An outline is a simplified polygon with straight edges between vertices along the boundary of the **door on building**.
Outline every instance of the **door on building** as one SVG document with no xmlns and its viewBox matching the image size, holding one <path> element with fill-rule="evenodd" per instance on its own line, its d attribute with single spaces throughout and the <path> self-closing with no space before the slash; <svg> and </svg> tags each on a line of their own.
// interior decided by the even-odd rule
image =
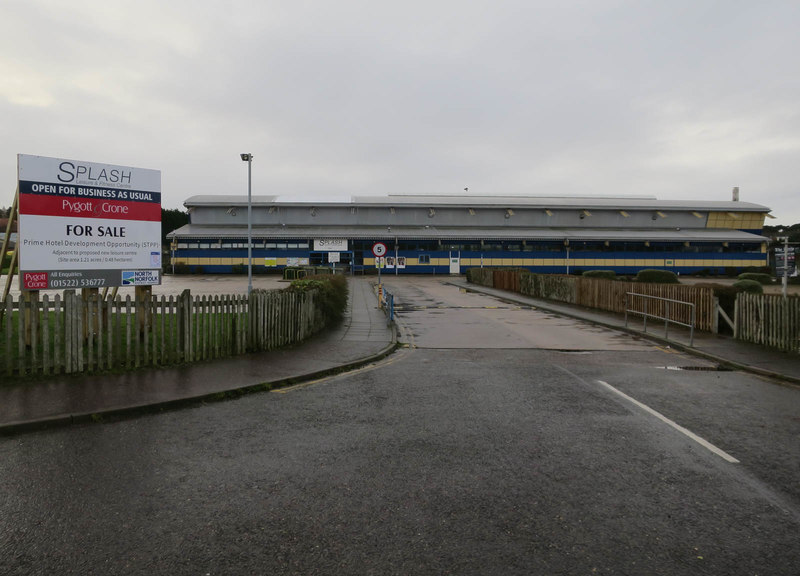
<svg viewBox="0 0 800 576">
<path fill-rule="evenodd" d="M 450 254 L 449 263 L 450 261 L 449 272 L 452 275 L 456 275 L 460 274 L 460 252 L 456 255 Z"/>
</svg>

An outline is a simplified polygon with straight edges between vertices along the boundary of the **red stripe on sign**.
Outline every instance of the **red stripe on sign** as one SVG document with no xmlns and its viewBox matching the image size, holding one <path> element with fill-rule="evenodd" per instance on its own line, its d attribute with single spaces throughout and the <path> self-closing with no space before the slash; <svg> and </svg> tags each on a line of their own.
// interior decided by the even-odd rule
<svg viewBox="0 0 800 576">
<path fill-rule="evenodd" d="M 147 202 L 135 202 L 115 200 L 31 194 L 20 194 L 20 201 L 19 210 L 21 215 L 32 215 L 129 220 L 142 221 L 161 221 L 161 208 L 159 203 Z"/>
</svg>

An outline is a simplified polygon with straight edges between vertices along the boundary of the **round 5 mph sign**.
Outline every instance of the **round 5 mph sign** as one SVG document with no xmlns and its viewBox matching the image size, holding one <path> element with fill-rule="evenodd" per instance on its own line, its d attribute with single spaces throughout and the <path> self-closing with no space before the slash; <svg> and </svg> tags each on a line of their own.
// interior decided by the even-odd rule
<svg viewBox="0 0 800 576">
<path fill-rule="evenodd" d="M 375 256 L 380 258 L 384 256 L 387 252 L 387 248 L 385 244 L 378 242 L 373 245 L 372 251 Z"/>
</svg>

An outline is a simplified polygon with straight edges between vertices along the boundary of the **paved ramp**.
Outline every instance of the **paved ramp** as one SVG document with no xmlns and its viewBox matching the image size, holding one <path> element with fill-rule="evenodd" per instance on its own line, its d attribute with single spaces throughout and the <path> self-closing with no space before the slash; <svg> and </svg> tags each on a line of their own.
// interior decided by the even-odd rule
<svg viewBox="0 0 800 576">
<path fill-rule="evenodd" d="M 466 291 L 449 284 L 442 278 L 413 277 L 392 279 L 384 283 L 395 296 L 395 306 L 398 320 L 409 343 L 419 348 L 454 349 L 472 348 L 493 349 L 601 350 L 638 350 L 651 349 L 653 345 L 635 339 L 627 335 L 567 318 L 560 317 L 529 307 L 511 305 L 486 295 Z"/>
</svg>

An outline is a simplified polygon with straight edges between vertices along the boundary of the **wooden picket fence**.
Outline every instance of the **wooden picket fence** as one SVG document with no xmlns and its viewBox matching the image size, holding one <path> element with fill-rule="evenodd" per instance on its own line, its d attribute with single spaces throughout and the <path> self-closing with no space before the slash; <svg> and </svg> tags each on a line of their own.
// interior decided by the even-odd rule
<svg viewBox="0 0 800 576">
<path fill-rule="evenodd" d="M 737 295 L 735 306 L 735 338 L 746 341 L 765 345 L 789 352 L 800 352 L 800 298 L 796 297 L 785 298 L 781 295 L 774 295 L 741 293 Z"/>
<path fill-rule="evenodd" d="M 160 366 L 225 357 L 252 351 L 270 350 L 302 341 L 324 327 L 325 320 L 316 304 L 318 293 L 313 290 L 301 292 L 277 290 L 259 291 L 250 295 L 193 296 L 187 291 L 179 296 L 150 296 L 135 302 L 131 297 L 104 298 L 96 294 L 85 298 L 71 291 L 51 297 L 13 299 L 10 294 L 3 304 L 0 360 L 5 365 L 0 368 L 7 376 L 45 375 L 93 372 L 105 370 L 128 370 L 145 366 Z"/>
</svg>

